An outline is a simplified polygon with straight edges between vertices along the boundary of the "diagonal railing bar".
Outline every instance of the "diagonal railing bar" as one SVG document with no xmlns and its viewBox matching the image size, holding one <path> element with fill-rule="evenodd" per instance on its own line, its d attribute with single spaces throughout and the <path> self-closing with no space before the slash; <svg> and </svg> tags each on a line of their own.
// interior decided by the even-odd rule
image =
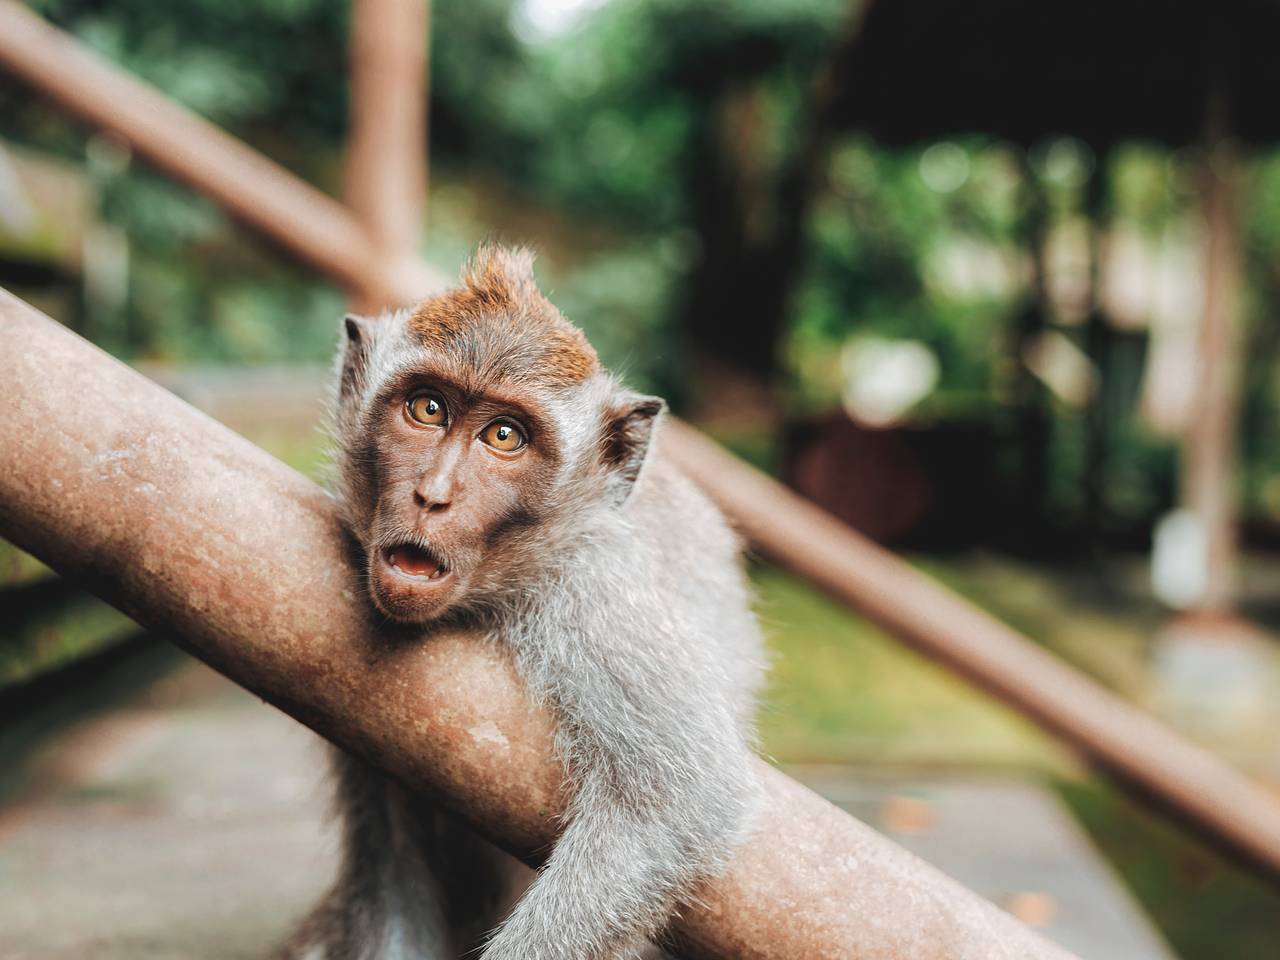
<svg viewBox="0 0 1280 960">
<path fill-rule="evenodd" d="M 1280 875 L 1280 800 L 1239 772 L 1044 651 L 1024 637 L 796 495 L 780 483 L 757 472 L 691 430 L 676 426 L 668 432 L 670 451 L 759 549 L 1045 727 L 1224 847 L 1276 877 Z M 174 157 L 195 156 L 210 168 L 222 163 L 227 151 L 217 149 L 227 135 L 187 112 L 181 131 L 164 124 L 139 123 L 138 114 L 177 109 L 161 94 L 87 52 L 13 0 L 0 0 L 0 62 L 86 119 L 112 131 L 180 179 L 222 201 L 208 186 L 227 182 L 227 171 L 173 162 Z M 357 289 L 380 290 L 387 301 L 409 302 L 439 282 L 439 275 L 422 264 L 375 270 L 368 279 L 331 271 L 322 259 L 307 257 L 307 245 L 318 226 L 305 210 L 312 196 L 335 202 L 275 167 L 270 190 L 285 197 L 271 215 L 250 222 L 315 265 Z M 142 107 L 118 114 L 89 88 L 97 86 L 139 98 Z M 348 236 L 363 260 L 377 260 L 371 243 Z M 235 168 L 252 178 L 249 163 Z M 253 153 L 237 143 L 238 152 Z"/>
<path fill-rule="evenodd" d="M 144 625 L 175 637 L 184 648 L 333 741 L 446 804 L 507 850 L 535 863 L 553 843 L 564 800 L 549 716 L 531 706 L 508 658 L 481 636 L 454 628 L 396 644 L 372 615 L 349 565 L 333 502 L 319 488 L 269 455 L 7 293 L 0 291 L 0 382 L 5 384 L 9 412 L 0 421 L 0 534 L 107 598 Z M 763 762 L 756 767 L 766 797 L 755 834 L 723 876 L 705 885 L 669 931 L 690 958 L 878 960 L 1069 960 L 1071 955 Z M 67 403 L 66 383 L 74 383 L 76 403 Z"/>
<path fill-rule="evenodd" d="M 398 302 L 412 302 L 442 285 L 442 275 L 410 255 L 388 260 L 345 206 L 127 72 L 116 68 L 15 0 L 0 0 L 0 59 L 7 68 L 87 122 L 115 133 L 162 171 L 208 197 L 324 275 L 355 293 L 372 287 L 391 292 Z"/>
<path fill-rule="evenodd" d="M 1280 877 L 1280 799 L 1208 751 L 1187 740 L 1154 717 L 1106 690 L 1098 683 L 766 475 L 745 464 L 693 429 L 678 423 L 669 438 L 673 454 L 685 471 L 714 498 L 756 550 L 858 611 L 892 635 L 930 656 L 1021 712 L 1207 835 L 1273 877 Z"/>
</svg>

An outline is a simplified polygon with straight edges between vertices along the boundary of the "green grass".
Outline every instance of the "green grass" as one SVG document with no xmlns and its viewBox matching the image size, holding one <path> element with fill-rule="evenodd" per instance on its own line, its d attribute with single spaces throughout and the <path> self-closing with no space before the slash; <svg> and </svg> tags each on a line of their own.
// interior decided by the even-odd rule
<svg viewBox="0 0 1280 960">
<path fill-rule="evenodd" d="M 1218 854 L 1203 843 L 1102 781 L 1057 781 L 1056 789 L 1182 960 L 1275 960 L 1280 954 L 1280 889 Z"/>
<path fill-rule="evenodd" d="M 839 762 L 942 767 L 965 766 L 1019 768 L 1043 772 L 1061 772 L 1071 767 L 1069 756 L 1020 717 L 791 576 L 768 566 L 754 570 L 759 609 L 774 659 L 769 690 L 761 715 L 761 730 L 766 750 L 782 762 Z"/>
<path fill-rule="evenodd" d="M 78 597 L 66 605 L 21 624 L 6 624 L 0 634 L 0 690 L 9 685 L 21 682 L 92 652 L 118 640 L 130 631 L 132 620 L 105 603 L 91 597 Z"/>
<path fill-rule="evenodd" d="M 243 431 L 243 435 L 252 442 L 266 450 L 278 459 L 314 480 L 322 482 L 328 460 L 327 442 L 323 434 L 317 429 L 299 431 L 296 427 L 275 427 L 268 425 L 258 429 Z"/>
<path fill-rule="evenodd" d="M 27 553 L 5 540 L 0 540 L 0 587 L 33 581 L 49 575 L 49 568 Z"/>
<path fill-rule="evenodd" d="M 1168 616 L 1134 579 L 1146 573 L 1144 565 L 1113 563 L 1109 568 L 1094 563 L 1081 567 L 1038 567 L 1014 559 L 984 554 L 945 559 L 926 558 L 916 561 L 923 570 L 1107 686 L 1136 701 L 1145 701 L 1149 693 L 1148 659 L 1152 640 Z"/>
</svg>

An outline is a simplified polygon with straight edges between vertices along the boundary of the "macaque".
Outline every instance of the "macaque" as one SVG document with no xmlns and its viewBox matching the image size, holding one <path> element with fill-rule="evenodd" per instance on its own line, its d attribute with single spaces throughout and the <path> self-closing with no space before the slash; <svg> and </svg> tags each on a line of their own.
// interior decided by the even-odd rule
<svg viewBox="0 0 1280 960">
<path fill-rule="evenodd" d="M 486 960 L 624 960 L 644 953 L 697 883 L 720 872 L 750 829 L 759 793 L 752 771 L 753 708 L 765 661 L 735 538 L 713 505 L 672 464 L 662 449 L 663 400 L 629 391 L 602 368 L 589 342 L 537 289 L 529 252 L 486 245 L 464 269 L 460 285 L 411 309 L 371 318 L 347 317 L 333 404 L 337 493 L 372 602 L 388 619 L 423 628 L 421 643 L 430 644 L 432 624 L 467 623 L 507 650 L 533 700 L 551 712 L 570 798 L 562 833 L 549 858 L 504 917 L 504 890 L 513 862 L 470 832 L 463 823 L 343 754 L 336 763 L 345 850 L 336 884 L 285 950 L 290 960 L 381 960 L 478 956 Z"/>
</svg>

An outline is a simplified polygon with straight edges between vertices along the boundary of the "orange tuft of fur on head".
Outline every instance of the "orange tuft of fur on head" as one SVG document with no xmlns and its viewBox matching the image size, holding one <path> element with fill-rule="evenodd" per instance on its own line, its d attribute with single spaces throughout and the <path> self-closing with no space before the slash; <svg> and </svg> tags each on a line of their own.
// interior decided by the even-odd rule
<svg viewBox="0 0 1280 960">
<path fill-rule="evenodd" d="M 553 386 L 568 386 L 584 381 L 599 369 L 598 357 L 583 333 L 569 322 L 539 291 L 533 272 L 534 253 L 524 248 L 508 248 L 488 244 L 481 246 L 462 270 L 460 286 L 420 304 L 410 318 L 409 327 L 428 348 L 449 352 L 471 342 L 484 343 L 486 355 L 503 357 L 520 378 L 541 381 Z"/>
</svg>

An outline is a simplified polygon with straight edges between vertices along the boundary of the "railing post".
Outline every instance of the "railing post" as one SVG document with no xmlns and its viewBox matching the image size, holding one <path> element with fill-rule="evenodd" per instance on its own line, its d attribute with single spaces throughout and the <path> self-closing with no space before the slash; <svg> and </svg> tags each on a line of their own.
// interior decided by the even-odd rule
<svg viewBox="0 0 1280 960">
<path fill-rule="evenodd" d="M 427 38 L 429 5 L 426 0 L 354 0 L 351 33 L 351 104 L 344 187 L 345 200 L 363 227 L 378 256 L 389 262 L 416 262 L 426 197 Z M 401 304 L 386 301 L 387 290 L 375 278 L 361 291 L 353 304 L 358 311 L 367 312 Z"/>
</svg>

